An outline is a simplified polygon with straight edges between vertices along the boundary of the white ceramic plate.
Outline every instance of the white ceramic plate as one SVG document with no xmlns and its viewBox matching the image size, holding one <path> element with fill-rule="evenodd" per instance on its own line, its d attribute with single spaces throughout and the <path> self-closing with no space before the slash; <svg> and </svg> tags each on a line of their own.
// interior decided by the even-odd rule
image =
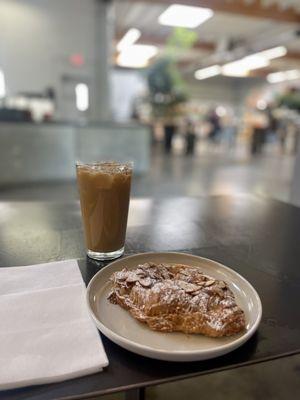
<svg viewBox="0 0 300 400">
<path fill-rule="evenodd" d="M 170 361 L 193 361 L 213 358 L 227 353 L 242 345 L 254 334 L 260 322 L 262 314 L 262 308 L 260 298 L 252 285 L 235 271 L 217 262 L 196 256 L 182 253 L 141 253 L 114 261 L 96 274 L 90 282 L 87 289 L 87 303 L 93 319 L 101 332 L 111 340 L 122 347 L 135 353 L 152 358 Z M 150 330 L 147 325 L 137 321 L 126 311 L 119 306 L 111 304 L 107 299 L 111 285 L 108 280 L 112 273 L 126 267 L 133 270 L 137 265 L 150 261 L 154 262 L 179 263 L 199 267 L 204 273 L 218 279 L 226 281 L 233 292 L 240 307 L 244 310 L 246 318 L 246 330 L 242 333 L 231 337 L 221 338 L 209 338 L 198 334 L 190 335 L 182 333 L 163 333 Z"/>
</svg>

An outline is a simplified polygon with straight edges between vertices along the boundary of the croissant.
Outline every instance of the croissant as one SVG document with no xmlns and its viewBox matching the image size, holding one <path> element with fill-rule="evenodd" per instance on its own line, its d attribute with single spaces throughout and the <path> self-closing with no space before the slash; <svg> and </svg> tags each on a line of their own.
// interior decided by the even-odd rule
<svg viewBox="0 0 300 400">
<path fill-rule="evenodd" d="M 244 330 L 246 325 L 244 312 L 237 304 L 233 293 L 224 281 L 215 279 L 201 272 L 199 268 L 180 264 L 156 264 L 151 262 L 139 266 L 133 270 L 124 269 L 113 274 L 110 278 L 112 289 L 108 297 L 109 301 L 120 306 L 129 311 L 131 315 L 139 321 L 147 324 L 152 330 L 164 332 L 183 332 L 189 334 L 201 334 L 211 337 L 231 336 Z"/>
</svg>

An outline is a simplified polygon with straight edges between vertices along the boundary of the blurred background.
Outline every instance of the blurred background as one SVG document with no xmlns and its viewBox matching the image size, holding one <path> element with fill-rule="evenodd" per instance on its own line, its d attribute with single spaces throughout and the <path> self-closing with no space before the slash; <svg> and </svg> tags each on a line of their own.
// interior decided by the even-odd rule
<svg viewBox="0 0 300 400">
<path fill-rule="evenodd" d="M 0 200 L 45 200 L 56 201 L 71 200 L 77 197 L 74 166 L 75 160 L 90 161 L 102 159 L 132 160 L 136 163 L 132 196 L 188 196 L 247 193 L 266 196 L 300 205 L 300 24 L 300 0 L 181 0 L 177 2 L 170 0 L 0 0 Z"/>
</svg>

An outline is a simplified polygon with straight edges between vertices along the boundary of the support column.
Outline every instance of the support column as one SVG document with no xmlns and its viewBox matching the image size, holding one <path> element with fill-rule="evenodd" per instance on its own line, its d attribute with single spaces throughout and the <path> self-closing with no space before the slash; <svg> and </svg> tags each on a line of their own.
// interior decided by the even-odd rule
<svg viewBox="0 0 300 400">
<path fill-rule="evenodd" d="M 95 4 L 95 19 L 94 54 L 94 75 L 93 84 L 90 88 L 90 121 L 103 121 L 111 119 L 111 104 L 110 81 L 110 65 L 111 59 L 114 28 L 113 8 L 112 1 L 108 0 L 94 0 Z"/>
</svg>

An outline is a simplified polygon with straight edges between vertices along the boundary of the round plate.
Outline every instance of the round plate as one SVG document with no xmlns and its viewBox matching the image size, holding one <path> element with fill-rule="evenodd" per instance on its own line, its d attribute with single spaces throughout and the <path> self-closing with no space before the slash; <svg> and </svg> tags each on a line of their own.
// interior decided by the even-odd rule
<svg viewBox="0 0 300 400">
<path fill-rule="evenodd" d="M 101 332 L 111 340 L 122 347 L 135 353 L 152 358 L 170 361 L 193 361 L 213 358 L 227 353 L 239 347 L 253 335 L 260 323 L 262 312 L 261 302 L 257 293 L 250 283 L 233 270 L 215 261 L 188 254 L 187 253 L 144 253 L 122 258 L 108 265 L 97 273 L 90 282 L 87 289 L 87 303 L 93 319 Z M 137 321 L 126 311 L 119 306 L 110 303 L 107 299 L 111 286 L 109 279 L 112 273 L 126 267 L 130 269 L 136 268 L 136 266 L 151 261 L 157 263 L 179 263 L 201 268 L 202 272 L 215 278 L 226 281 L 235 296 L 237 304 L 244 310 L 246 318 L 246 330 L 240 334 L 229 337 L 219 338 L 210 338 L 199 334 L 165 333 L 153 331 L 144 324 Z"/>
</svg>

